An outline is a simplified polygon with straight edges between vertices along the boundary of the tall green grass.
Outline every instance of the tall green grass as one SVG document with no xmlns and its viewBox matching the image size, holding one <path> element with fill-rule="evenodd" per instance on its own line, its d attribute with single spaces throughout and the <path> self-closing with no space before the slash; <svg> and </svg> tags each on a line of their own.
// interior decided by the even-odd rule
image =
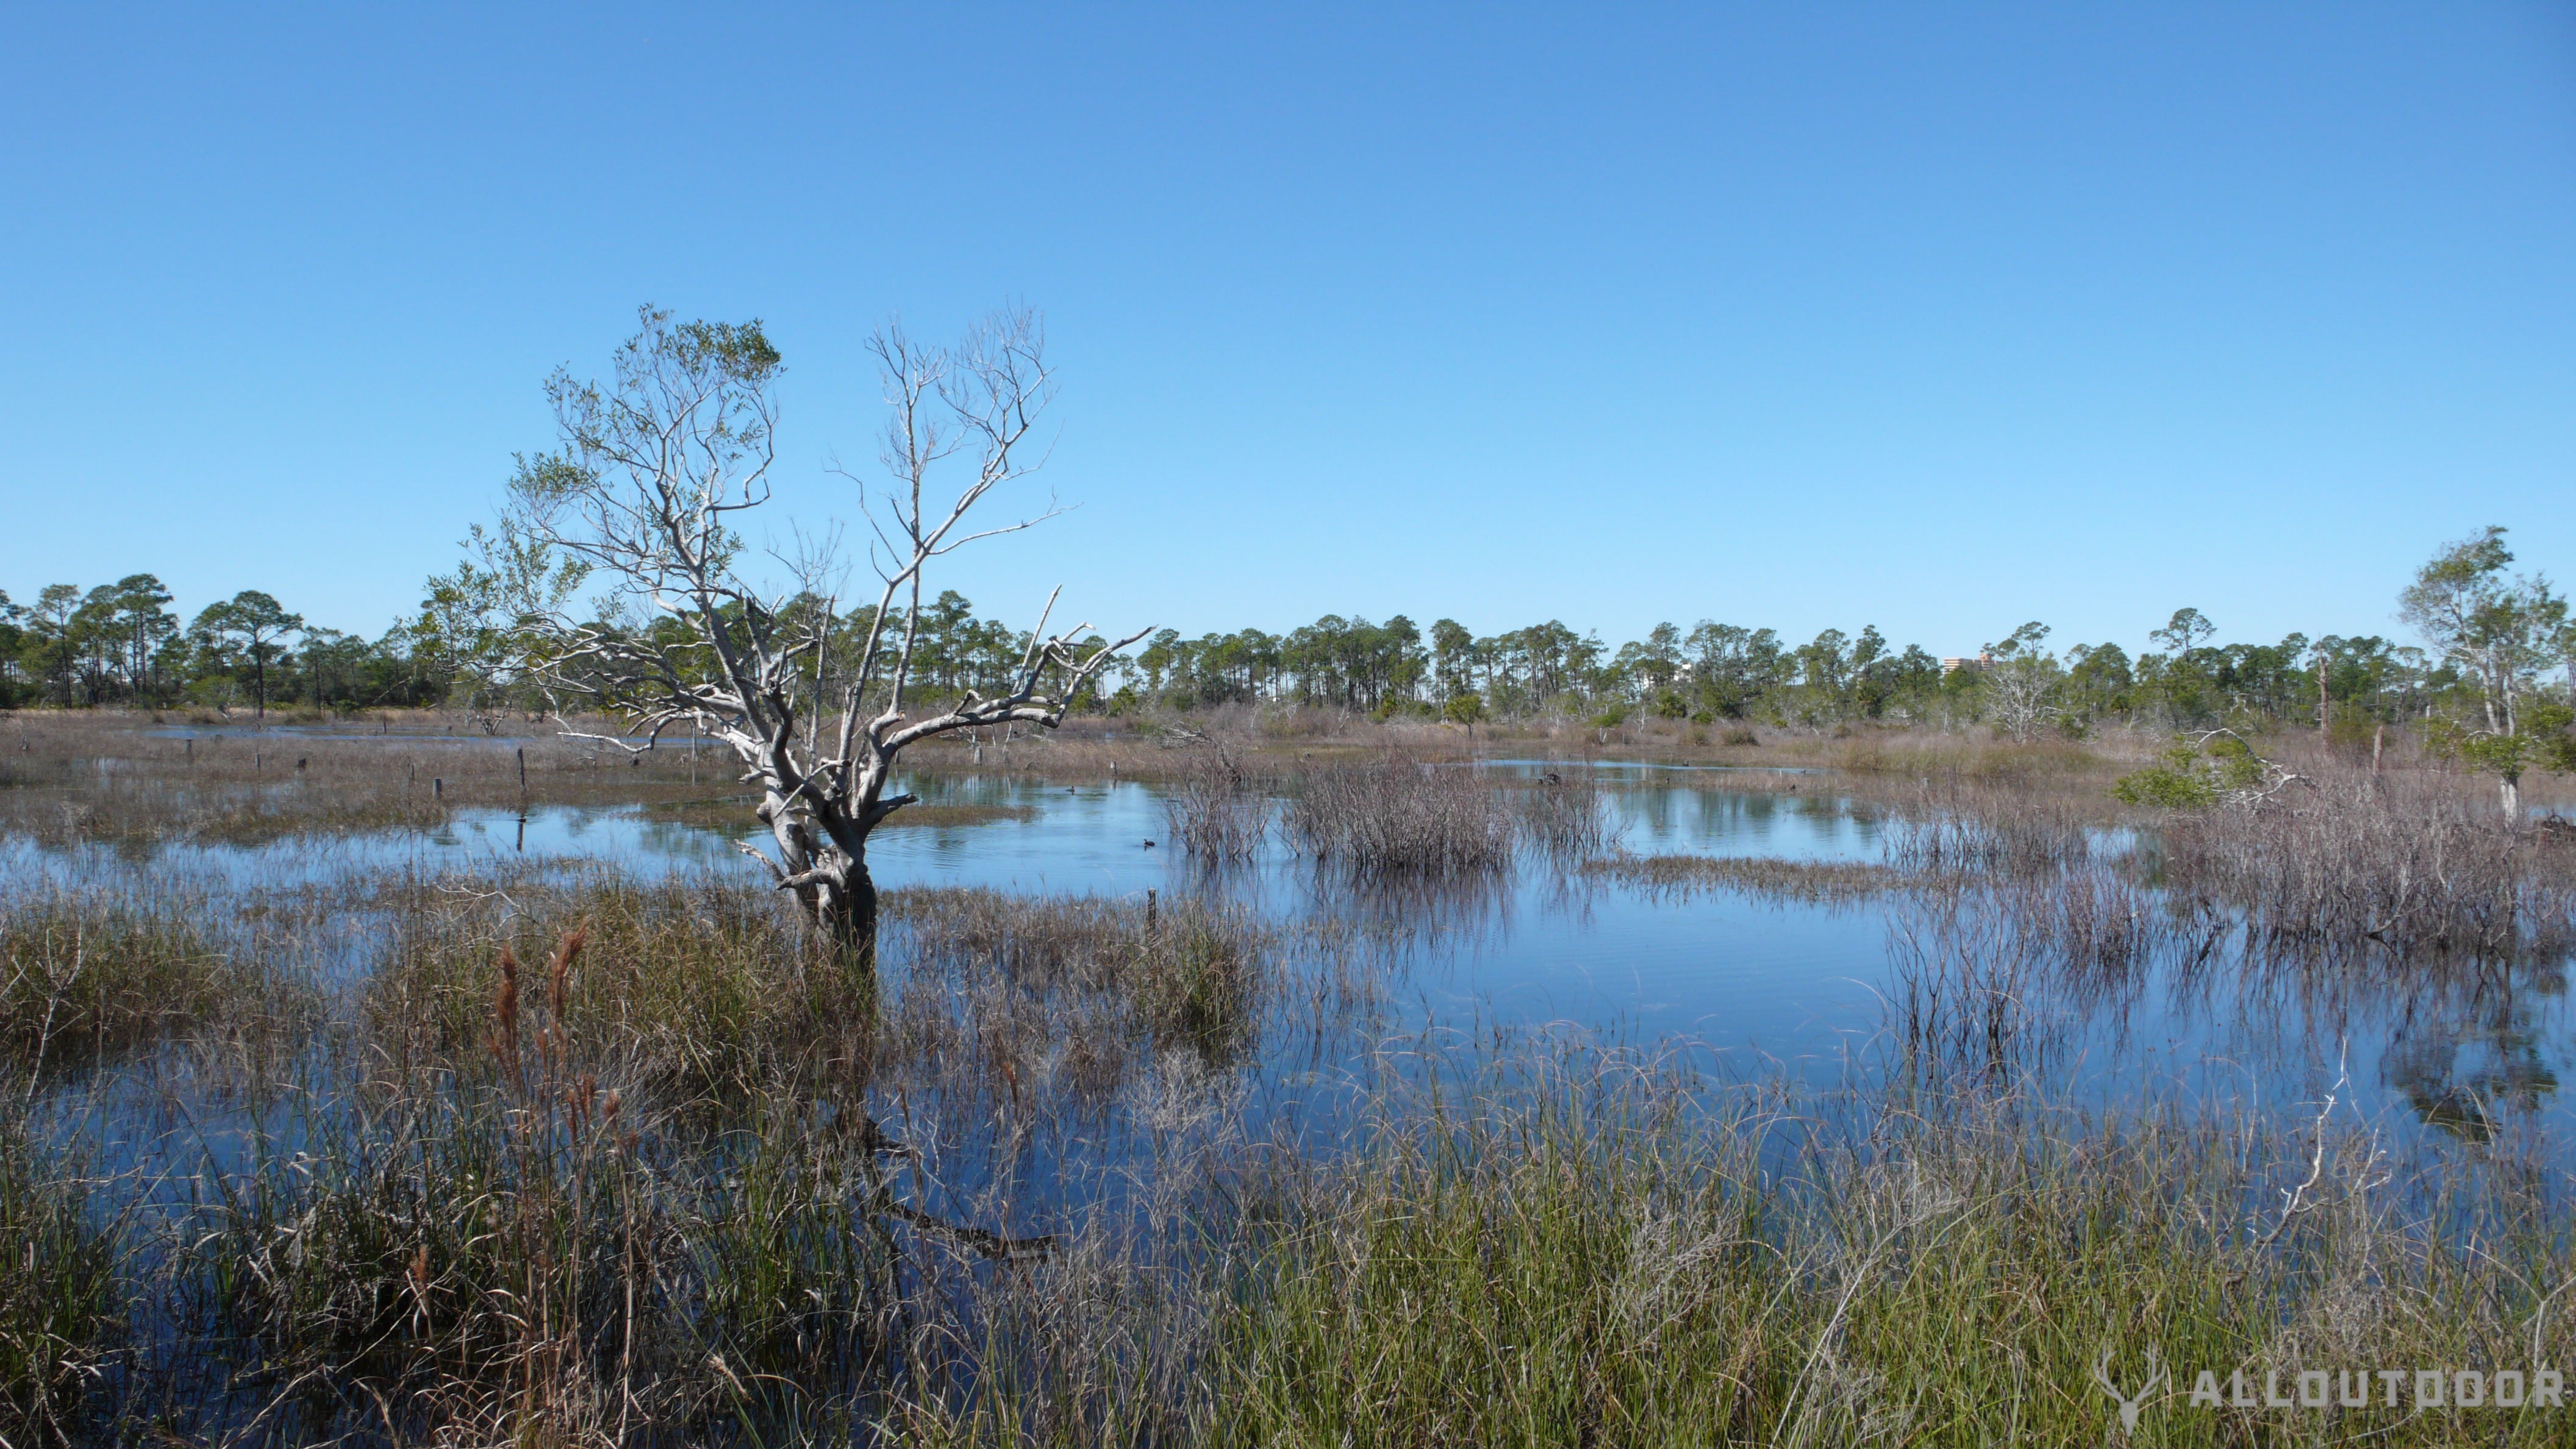
<svg viewBox="0 0 2576 1449">
<path fill-rule="evenodd" d="M 2212 1409 L 2187 1402 L 2198 1369 L 2294 1382 L 2299 1368 L 2531 1368 L 2576 1357 L 2576 1339 L 2547 1303 L 2576 1267 L 2563 1204 L 2509 1191 L 2404 1204 L 2362 1142 L 2329 1140 L 2323 1173 L 2290 1213 L 2272 1185 L 2302 1180 L 2313 1145 L 2189 1116 L 2114 1123 L 1969 1101 L 1917 1102 L 1855 1140 L 1748 1108 L 1706 1117 L 1650 1075 L 1577 1068 L 1377 1106 L 1366 1144 L 1345 1164 L 1295 1163 L 1244 1229 L 1228 1306 L 1211 1353 L 1206 1442 L 1238 1445 L 2091 1444 L 2116 1433 L 2116 1406 L 2092 1379 L 2104 1353 L 2133 1390 L 2152 1347 L 2180 1380 L 2144 1411 L 2139 1443 L 2567 1443 L 2574 1411 Z"/>
<path fill-rule="evenodd" d="M 124 1337 L 124 1309 L 119 1240 L 72 1156 L 30 1141 L 15 1103 L 0 1127 L 0 1439 L 15 1444 L 77 1440 L 89 1430 L 91 1400 L 105 1359 Z"/>
</svg>

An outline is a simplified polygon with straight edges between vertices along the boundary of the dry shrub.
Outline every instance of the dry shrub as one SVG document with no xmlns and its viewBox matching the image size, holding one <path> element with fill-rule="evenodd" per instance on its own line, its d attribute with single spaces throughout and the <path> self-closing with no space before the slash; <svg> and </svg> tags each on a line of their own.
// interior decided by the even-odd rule
<svg viewBox="0 0 2576 1449">
<path fill-rule="evenodd" d="M 1225 749 L 1197 751 L 1163 795 L 1171 839 L 1198 861 L 1235 865 L 1253 859 L 1268 832 L 1272 807 L 1268 792 L 1244 767 L 1239 757 Z"/>
<path fill-rule="evenodd" d="M 2500 817 L 2483 793 L 2439 776 L 2387 773 L 2321 768 L 2312 788 L 2293 787 L 2256 806 L 2229 806 L 2175 817 L 2162 831 L 2166 880 L 2175 890 L 2200 901 L 2241 910 L 2267 940 L 2342 952 L 2380 942 L 2401 952 L 2450 951 L 2491 956 L 2568 943 L 2576 931 L 2576 852 L 2556 851 Z"/>
<path fill-rule="evenodd" d="M 1411 873 L 1437 876 L 1499 871 L 1510 865 L 1515 833 L 1512 815 L 1494 787 L 1470 769 L 1428 766 L 1406 755 L 1389 753 L 1367 762 L 1321 764 L 1299 771 L 1286 825 L 1294 837 L 1314 855 L 1361 873 Z"/>
</svg>

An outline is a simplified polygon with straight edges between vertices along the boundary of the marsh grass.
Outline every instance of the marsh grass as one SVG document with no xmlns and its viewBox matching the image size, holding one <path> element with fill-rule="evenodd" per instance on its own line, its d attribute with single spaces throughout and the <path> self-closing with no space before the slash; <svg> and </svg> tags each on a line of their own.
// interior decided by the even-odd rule
<svg viewBox="0 0 2576 1449">
<path fill-rule="evenodd" d="M 1218 747 L 1193 752 L 1187 764 L 1163 792 L 1169 837 L 1196 860 L 1224 865 L 1237 865 L 1253 860 L 1268 833 L 1274 809 L 1270 785 L 1252 774 L 1237 753 Z"/>
<path fill-rule="evenodd" d="M 2101 803 L 2087 799 L 2019 791 L 1980 782 L 1921 785 L 1910 797 L 1899 793 L 1882 801 L 1891 816 L 1883 847 L 1890 864 L 1921 874 L 1993 874 L 2040 877 L 2081 867 L 2094 857 L 2102 830 L 2111 820 Z"/>
<path fill-rule="evenodd" d="M 1285 934 L 1240 908 L 1185 896 L 1168 902 L 1076 897 L 1035 900 L 990 889 L 896 891 L 885 899 L 890 948 L 906 963 L 906 976 L 887 1023 L 885 1055 L 891 1060 L 941 1064 L 982 1057 L 983 1078 L 972 1090 L 1016 1100 L 1044 1083 L 1059 1086 L 1075 1101 L 1105 1103 L 1157 1052 L 1186 1048 L 1213 1065 L 1233 1064 L 1249 1046 L 1262 1013 L 1277 997 Z"/>
<path fill-rule="evenodd" d="M 2576 1339 L 2546 1301 L 2575 1265 L 2556 1201 L 2513 1187 L 2402 1204 L 2365 1137 L 2330 1127 L 2326 1141 L 2186 1112 L 2103 1120 L 2009 1096 L 1915 1097 L 1856 1130 L 1757 1092 L 1708 1112 L 1700 1092 L 1659 1065 L 1578 1054 L 1403 1099 L 1378 1097 L 1362 1146 L 1338 1165 L 1277 1158 L 1248 1217 L 1213 1358 L 1209 1442 L 1240 1445 L 2098 1443 L 2117 1418 L 2090 1375 L 2104 1352 L 2134 1388 L 2152 1347 L 2176 1376 L 2150 1407 L 2156 1442 L 2209 1445 L 2362 1435 L 2397 1444 L 2561 1443 L 2563 1411 L 2469 1414 L 2389 1409 L 2194 1409 L 2184 1402 L 2197 1371 L 2265 1373 L 2414 1364 L 2526 1368 L 2565 1361 Z M 2323 1163 L 2286 1217 L 2274 1184 L 2305 1181 Z"/>
<path fill-rule="evenodd" d="M 0 723 L 0 753 L 9 773 L 0 787 L 0 830 L 62 845 L 79 841 L 139 848 L 171 841 L 253 845 L 295 836 L 434 827 L 461 809 L 699 799 L 733 793 L 735 772 L 710 750 L 693 762 L 684 744 L 637 756 L 564 738 L 550 726 L 508 736 L 486 736 L 474 721 L 422 718 L 345 720 L 327 731 L 212 729 L 191 738 L 186 724 L 110 712 L 19 712 Z"/>
<path fill-rule="evenodd" d="M 241 939 L 218 936 L 201 899 L 136 897 L 124 891 L 44 886 L 0 905 L 0 1040 L 38 1065 L 126 1046 L 180 1024 L 208 1019 L 238 1008 L 274 1005 L 275 977 Z"/>
<path fill-rule="evenodd" d="M 875 1382 L 888 1338 L 890 1232 L 877 1216 L 890 1200 L 866 1119 L 818 1112 L 781 1093 L 750 1098 L 728 1128 L 708 1138 L 673 1137 L 543 1041 L 506 1054 L 497 1040 L 489 1071 L 378 1083 L 363 1114 L 316 1114 L 292 1124 L 296 1151 L 263 1156 L 249 1171 L 205 1175 L 178 1271 L 190 1328 L 221 1358 L 291 1440 L 324 1439 L 375 1426 L 403 1438 L 497 1433 L 522 1443 L 670 1442 L 773 1423 L 804 1392 L 841 1406 Z"/>
<path fill-rule="evenodd" d="M 2353 1119 L 2146 1105 L 2099 1117 L 2040 1098 L 2088 996 L 2135 992 L 2148 963 L 2240 923 L 2235 896 L 2165 902 L 2149 884 L 2156 853 L 2105 837 L 2106 804 L 1969 777 L 1843 785 L 1908 841 L 1879 866 L 1640 864 L 1645 884 L 1878 896 L 1890 912 L 1889 1071 L 1865 1088 L 1733 1083 L 1676 1044 L 1642 1052 L 1501 1033 L 1383 1042 L 1402 941 L 1476 929 L 1516 877 L 1490 862 L 1551 831 L 1528 798 L 1473 771 L 1374 755 L 1364 732 L 1309 768 L 1292 841 L 1318 844 L 1311 916 L 1284 922 L 1196 892 L 1113 899 L 921 888 L 887 893 L 875 975 L 855 974 L 754 882 L 538 865 L 439 876 L 359 869 L 176 914 L 176 927 L 227 942 L 273 915 L 276 941 L 349 916 L 346 993 L 321 990 L 321 949 L 255 957 L 202 1014 L 134 1013 L 143 1035 L 302 988 L 341 1013 L 253 1092 L 208 1048 L 188 1073 L 118 1067 L 145 1126 L 120 1125 L 121 1172 L 0 1134 L 0 1337 L 32 1438 L 377 1444 L 1589 1444 L 2102 1443 L 2117 1420 L 2089 1374 L 2106 1346 L 2133 1385 L 2151 1345 L 2183 1372 L 2149 1413 L 2163 1443 L 2563 1441 L 2563 1416 L 2188 1409 L 2190 1371 L 2564 1363 L 2575 1346 L 2552 1294 L 2573 1270 L 2567 1182 L 2500 1133 L 2399 1168 Z M 82 929 L 145 905 L 88 888 L 58 897 Z M 2556 876 L 2522 862 L 2523 928 Z"/>
<path fill-rule="evenodd" d="M 1585 875 L 1678 895 L 1704 890 L 1724 890 L 1780 900 L 1807 902 L 1852 902 L 1916 885 L 1918 878 L 1889 865 L 1868 862 L 1799 860 L 1770 857 L 1722 857 L 1668 854 L 1648 856 L 1618 855 L 1587 861 L 1580 868 Z"/>
<path fill-rule="evenodd" d="M 90 1428 L 98 1376 L 124 1336 L 124 1292 L 116 1224 L 96 1203 L 81 1163 L 67 1152 L 29 1140 L 19 1105 L 13 1102 L 0 1129 L 0 1437 L 17 1444 L 78 1440 Z"/>
<path fill-rule="evenodd" d="M 884 1006 L 817 994 L 795 978 L 817 966 L 766 893 L 675 883 L 651 889 L 571 875 L 431 885 L 369 994 L 361 1081 L 341 1084 L 328 1058 L 284 1119 L 258 1128 L 248 1168 L 202 1164 L 172 1281 L 190 1323 L 263 1419 L 292 1441 L 381 1432 L 396 1440 L 493 1434 L 555 1443 L 764 1442 L 859 1435 L 882 1415 L 933 1423 L 1024 1372 L 1031 1415 L 1095 1397 L 1109 1340 L 1142 1327 L 1152 1292 L 1129 1218 L 1094 1211 L 1067 1234 L 1007 1235 L 1031 1140 L 1083 1122 L 1150 1127 L 1167 1170 L 1210 1120 L 1278 996 L 1276 934 L 1244 914 L 1199 901 L 1036 900 L 983 891 L 904 890 L 886 897 Z M 1079 1281 L 1124 1318 L 1078 1326 L 1039 1295 Z M 1055 1141 L 1046 1160 L 1064 1178 L 1106 1170 Z M 1159 1171 L 1151 1189 L 1178 1220 L 1180 1180 Z M 1180 1390 L 1170 1378 L 1142 1410 L 1161 1423 Z M 1088 1332 L 1092 1350 L 1043 1337 Z"/>
<path fill-rule="evenodd" d="M 1517 830 L 1508 802 L 1496 787 L 1470 769 L 1432 766 L 1407 755 L 1390 753 L 1368 760 L 1321 762 L 1298 771 L 1286 822 L 1293 839 L 1315 856 L 1364 875 L 1400 873 L 1440 876 L 1498 872 L 1510 867 Z"/>
<path fill-rule="evenodd" d="M 586 945 L 558 987 L 565 1011 L 547 1024 L 599 1071 L 613 1069 L 630 1084 L 681 1095 L 719 1093 L 810 1071 L 854 1071 L 863 1060 L 874 989 L 863 968 L 839 955 L 767 893 L 744 884 L 676 876 L 640 882 L 607 870 L 582 870 L 549 879 L 422 881 L 396 920 L 391 948 L 363 990 L 363 1012 L 378 1039 L 402 1047 L 407 1058 L 448 1064 L 469 1058 L 489 1042 L 498 961 L 505 948 L 518 960 L 544 961 L 569 932 L 583 931 Z"/>
<path fill-rule="evenodd" d="M 1567 764 L 1518 789 L 1515 800 L 1521 833 L 1548 859 L 1564 866 L 1582 861 L 1614 848 L 1618 834 L 1597 771 L 1588 765 Z"/>
</svg>

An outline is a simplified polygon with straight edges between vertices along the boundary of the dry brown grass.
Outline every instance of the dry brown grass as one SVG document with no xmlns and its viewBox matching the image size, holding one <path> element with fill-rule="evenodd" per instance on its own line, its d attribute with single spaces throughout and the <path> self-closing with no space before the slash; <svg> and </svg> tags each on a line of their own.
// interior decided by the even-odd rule
<svg viewBox="0 0 2576 1449">
<path fill-rule="evenodd" d="M 487 736 L 471 720 L 382 719 L 371 715 L 322 727 L 332 738 L 278 728 L 262 733 L 241 732 L 242 721 L 189 738 L 187 722 L 110 712 L 18 712 L 0 720 L 0 830 L 59 843 L 90 841 L 126 845 L 170 840 L 254 844 L 294 835 L 433 826 L 463 808 L 513 809 L 532 804 L 594 804 L 699 799 L 734 791 L 734 771 L 710 749 L 693 765 L 685 745 L 631 760 L 619 752 L 564 739 L 557 733 Z"/>
<path fill-rule="evenodd" d="M 1778 899 L 1808 902 L 1845 902 L 1868 898 L 1917 884 L 1917 876 L 1887 865 L 1866 862 L 1794 860 L 1771 857 L 1720 857 L 1687 855 L 1621 856 L 1587 861 L 1580 869 L 1586 875 L 1683 895 L 1699 890 L 1725 890 Z"/>
<path fill-rule="evenodd" d="M 1463 767 L 1431 765 L 1404 754 L 1390 753 L 1362 762 L 1319 763 L 1299 770 L 1287 818 L 1288 829 L 1303 849 L 1338 866 L 1366 874 L 1467 875 L 1505 870 L 1510 864 L 1517 829 L 1507 802 L 1490 781 Z"/>
</svg>

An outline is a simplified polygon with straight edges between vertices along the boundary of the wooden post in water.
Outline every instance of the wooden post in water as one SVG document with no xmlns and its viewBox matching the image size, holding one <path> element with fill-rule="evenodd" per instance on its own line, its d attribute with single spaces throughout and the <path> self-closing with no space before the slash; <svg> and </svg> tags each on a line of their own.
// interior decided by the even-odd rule
<svg viewBox="0 0 2576 1449">
<path fill-rule="evenodd" d="M 523 799 L 523 808 L 527 792 L 527 785 L 524 748 L 520 747 L 516 749 L 517 760 L 518 782 Z"/>
</svg>

